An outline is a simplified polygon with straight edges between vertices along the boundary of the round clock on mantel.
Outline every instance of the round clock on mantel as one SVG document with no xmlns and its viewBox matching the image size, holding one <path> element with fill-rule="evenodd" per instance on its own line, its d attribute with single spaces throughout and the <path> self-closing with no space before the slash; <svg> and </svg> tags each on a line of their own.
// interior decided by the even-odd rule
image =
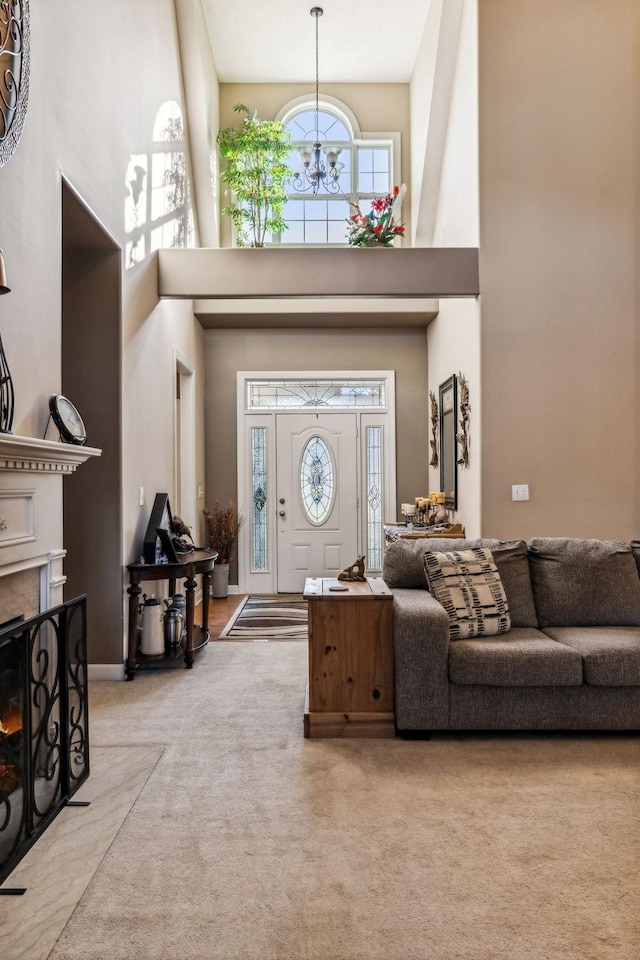
<svg viewBox="0 0 640 960">
<path fill-rule="evenodd" d="M 49 403 L 50 413 L 62 439 L 66 442 L 78 445 L 85 445 L 87 440 L 86 430 L 83 420 L 74 404 L 64 396 L 55 394 L 50 396 Z"/>
</svg>

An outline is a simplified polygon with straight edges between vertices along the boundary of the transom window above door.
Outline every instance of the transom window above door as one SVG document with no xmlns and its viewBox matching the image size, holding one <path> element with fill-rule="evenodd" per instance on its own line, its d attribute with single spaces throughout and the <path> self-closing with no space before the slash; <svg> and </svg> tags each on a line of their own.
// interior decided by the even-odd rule
<svg viewBox="0 0 640 960">
<path fill-rule="evenodd" d="M 284 233 L 271 235 L 269 243 L 275 244 L 302 245 L 347 245 L 347 221 L 353 212 L 350 202 L 358 205 L 364 215 L 370 212 L 372 200 L 386 196 L 393 188 L 398 136 L 363 134 L 351 123 L 346 113 L 329 104 L 321 105 L 316 117 L 315 103 L 303 102 L 292 109 L 281 111 L 282 120 L 292 139 L 292 148 L 288 162 L 291 174 L 284 216 L 289 228 Z M 315 143 L 320 143 L 320 156 L 328 172 L 316 195 L 305 178 L 305 164 Z"/>
<path fill-rule="evenodd" d="M 329 379 L 320 378 L 316 380 L 247 380 L 247 408 L 254 411 L 263 410 L 285 410 L 309 408 L 360 409 L 382 409 L 386 408 L 385 379 Z"/>
</svg>

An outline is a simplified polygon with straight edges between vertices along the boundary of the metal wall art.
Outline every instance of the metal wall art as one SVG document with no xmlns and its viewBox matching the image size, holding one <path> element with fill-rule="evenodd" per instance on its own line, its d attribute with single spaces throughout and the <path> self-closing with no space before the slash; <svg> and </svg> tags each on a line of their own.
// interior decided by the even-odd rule
<svg viewBox="0 0 640 960">
<path fill-rule="evenodd" d="M 27 110 L 29 83 L 30 59 L 30 29 L 29 0 L 0 0 L 0 166 L 5 165 L 14 153 L 22 133 Z"/>
<path fill-rule="evenodd" d="M 469 433 L 470 409 L 469 390 L 467 381 L 463 374 L 459 373 L 457 378 L 459 394 L 460 430 L 456 437 L 459 447 L 459 456 L 457 460 L 458 464 L 465 467 L 469 467 L 469 457 L 470 437 Z"/>
<path fill-rule="evenodd" d="M 430 441 L 431 455 L 429 463 L 431 467 L 438 467 L 438 436 L 439 416 L 438 401 L 433 391 L 429 391 L 430 401 L 431 439 Z"/>
</svg>

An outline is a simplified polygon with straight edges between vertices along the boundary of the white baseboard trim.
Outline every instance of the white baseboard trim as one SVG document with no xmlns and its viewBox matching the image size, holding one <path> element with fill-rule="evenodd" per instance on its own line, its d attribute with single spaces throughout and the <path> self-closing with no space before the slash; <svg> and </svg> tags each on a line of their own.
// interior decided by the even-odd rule
<svg viewBox="0 0 640 960">
<path fill-rule="evenodd" d="M 119 681 L 124 680 L 125 674 L 125 667 L 124 663 L 120 664 L 89 664 L 88 665 L 88 681 L 107 680 Z"/>
<path fill-rule="evenodd" d="M 228 594 L 237 595 L 239 595 L 241 592 L 239 588 L 239 585 L 236 584 L 232 584 L 228 586 Z"/>
</svg>

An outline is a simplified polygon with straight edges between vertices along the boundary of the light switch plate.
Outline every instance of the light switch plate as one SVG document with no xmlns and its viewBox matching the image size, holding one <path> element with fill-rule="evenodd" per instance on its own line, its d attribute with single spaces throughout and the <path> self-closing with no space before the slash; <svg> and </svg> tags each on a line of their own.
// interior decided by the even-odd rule
<svg viewBox="0 0 640 960">
<path fill-rule="evenodd" d="M 512 485 L 512 501 L 529 501 L 529 488 L 528 484 L 520 484 L 518 485 Z"/>
</svg>

